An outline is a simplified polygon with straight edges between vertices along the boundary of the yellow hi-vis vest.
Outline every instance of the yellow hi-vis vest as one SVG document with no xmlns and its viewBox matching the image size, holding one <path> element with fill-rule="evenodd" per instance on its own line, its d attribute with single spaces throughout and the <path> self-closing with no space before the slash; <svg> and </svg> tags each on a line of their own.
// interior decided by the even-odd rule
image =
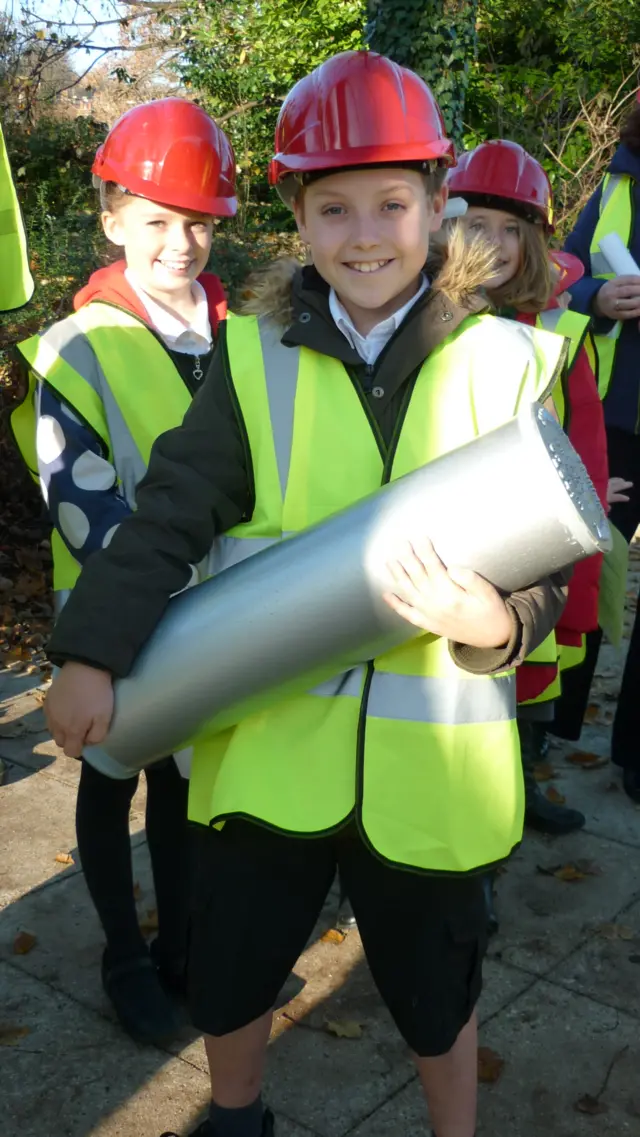
<svg viewBox="0 0 640 1137">
<path fill-rule="evenodd" d="M 553 308 L 538 314 L 536 321 L 537 328 L 563 336 L 569 344 L 567 366 L 560 381 L 555 385 L 552 398 L 560 422 L 564 429 L 568 429 L 570 410 L 568 399 L 568 379 L 580 351 L 585 346 L 593 369 L 596 361 L 590 329 L 591 318 L 564 308 Z M 551 633 L 527 658 L 527 664 L 557 666 L 555 679 L 533 699 L 525 700 L 519 705 L 526 706 L 544 703 L 558 698 L 561 693 L 561 671 L 578 663 L 577 653 L 582 652 L 584 657 L 584 648 L 570 648 L 556 643 L 555 631 Z"/>
<path fill-rule="evenodd" d="M 124 310 L 102 302 L 92 302 L 40 335 L 34 336 L 17 346 L 29 367 L 29 388 L 25 399 L 13 413 L 10 421 L 18 446 L 34 480 L 38 481 L 36 447 L 36 396 L 38 383 L 47 382 L 71 410 L 91 429 L 103 445 L 106 457 L 115 467 L 121 494 L 134 509 L 136 486 L 146 472 L 150 451 L 157 436 L 181 422 L 192 398 L 164 346 L 143 321 Z M 55 529 L 52 535 L 56 605 L 58 611 L 82 570 Z"/>
<path fill-rule="evenodd" d="M 316 835 L 333 831 L 355 814 L 362 835 L 380 857 L 392 863 L 437 872 L 465 873 L 504 859 L 522 838 L 523 792 L 515 714 L 515 673 L 477 677 L 455 666 L 446 640 L 425 633 L 412 642 L 324 683 L 306 693 L 249 716 L 232 729 L 196 739 L 190 786 L 189 818 L 204 825 L 218 825 L 232 816 L 247 817 L 287 833 Z M 566 349 L 562 338 L 487 315 L 468 317 L 425 361 L 407 401 L 388 455 L 373 419 L 341 362 L 306 348 L 286 348 L 280 343 L 281 328 L 249 316 L 231 321 L 227 329 L 229 368 L 246 429 L 254 472 L 256 503 L 252 519 L 229 532 L 218 551 L 219 571 L 291 533 L 299 532 L 394 480 L 509 420 L 523 404 L 548 395 L 564 365 Z"/>
<path fill-rule="evenodd" d="M 633 223 L 633 197 L 634 179 L 627 175 L 617 175 L 607 174 L 604 178 L 601 197 L 599 219 L 592 238 L 590 250 L 591 276 L 598 279 L 609 280 L 615 276 L 606 258 L 600 250 L 600 240 L 609 233 L 616 232 L 628 248 L 631 239 Z M 618 341 L 621 331 L 621 322 L 617 321 L 607 335 L 596 335 L 594 338 L 598 362 L 596 374 L 600 396 L 604 399 L 608 391 L 615 362 Z"/>
<path fill-rule="evenodd" d="M 13 310 L 26 304 L 30 299 L 35 289 L 29 266 L 29 260 L 24 225 L 14 185 L 3 135 L 0 126 L 0 311 Z"/>
</svg>

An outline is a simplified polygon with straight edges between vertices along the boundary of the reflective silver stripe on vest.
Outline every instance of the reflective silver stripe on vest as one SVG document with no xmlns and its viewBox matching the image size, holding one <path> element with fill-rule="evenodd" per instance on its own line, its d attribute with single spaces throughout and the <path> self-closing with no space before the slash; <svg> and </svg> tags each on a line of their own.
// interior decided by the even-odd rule
<svg viewBox="0 0 640 1137">
<path fill-rule="evenodd" d="M 352 697 L 360 700 L 362 696 L 366 669 L 361 666 L 339 674 L 327 680 L 313 688 L 307 693 L 315 696 L 332 698 L 338 696 Z"/>
<path fill-rule="evenodd" d="M 601 216 L 609 203 L 611 198 L 621 181 L 621 175 L 612 174 L 608 176 L 606 185 L 601 196 L 599 215 Z"/>
<path fill-rule="evenodd" d="M 255 537 L 242 538 L 224 535 L 216 538 L 208 559 L 209 573 L 215 575 L 243 561 L 276 543 L 281 538 Z"/>
<path fill-rule="evenodd" d="M 613 271 L 607 259 L 602 252 L 598 251 L 590 252 L 590 258 L 591 276 L 595 277 L 614 276 Z M 607 180 L 602 193 L 600 202 L 599 217 L 601 218 L 607 207 L 613 194 L 621 182 L 621 175 L 608 175 Z"/>
<path fill-rule="evenodd" d="M 282 329 L 271 321 L 260 320 L 258 324 L 262 350 L 271 423 L 281 490 L 284 501 L 288 481 L 293 437 L 295 403 L 300 357 L 300 349 L 296 347 L 285 347 L 281 342 Z"/>
<path fill-rule="evenodd" d="M 516 717 L 515 675 L 475 679 L 468 678 L 464 674 L 438 677 L 412 676 L 376 671 L 370 689 L 367 706 L 368 716 L 390 719 L 453 725 L 508 721 Z"/>
<path fill-rule="evenodd" d="M 557 331 L 557 327 L 564 312 L 564 310 L 560 308 L 555 309 L 549 309 L 544 311 L 539 314 L 540 321 L 544 329 L 549 332 L 556 333 Z"/>
<path fill-rule="evenodd" d="M 594 252 L 590 254 L 591 275 L 594 277 L 613 276 L 613 271 L 605 255 L 600 252 Z"/>
<path fill-rule="evenodd" d="M 271 320 L 259 319 L 258 324 L 263 359 L 271 426 L 281 491 L 284 501 L 288 480 L 292 450 L 295 406 L 300 356 L 300 349 L 296 347 L 288 348 L 281 343 L 282 328 Z M 213 575 L 230 568 L 288 535 L 283 534 L 276 537 L 258 537 L 222 536 L 216 539 L 208 559 L 209 572 Z"/>
<path fill-rule="evenodd" d="M 131 508 L 135 507 L 135 488 L 146 472 L 146 466 L 123 417 L 98 359 L 87 336 L 72 315 L 49 329 L 42 337 L 43 341 L 87 382 L 95 390 L 103 404 L 112 453 L 111 460 L 117 472 L 122 493 Z"/>
<path fill-rule="evenodd" d="M 514 674 L 492 678 L 470 679 L 463 674 L 446 677 L 411 676 L 375 670 L 367 701 L 367 716 L 385 719 L 448 725 L 460 725 L 510 721 L 516 718 L 516 682 Z M 349 696 L 359 700 L 362 696 L 365 668 L 359 667 L 339 675 L 310 690 L 308 694 L 323 697 Z"/>
</svg>

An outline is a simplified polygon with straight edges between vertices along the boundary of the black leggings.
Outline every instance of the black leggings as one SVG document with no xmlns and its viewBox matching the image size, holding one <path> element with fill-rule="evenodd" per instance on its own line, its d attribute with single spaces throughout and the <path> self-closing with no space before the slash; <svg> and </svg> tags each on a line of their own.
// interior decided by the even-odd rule
<svg viewBox="0 0 640 1137">
<path fill-rule="evenodd" d="M 79 854 L 87 885 L 105 933 L 110 961 L 121 960 L 144 953 L 146 948 L 138 923 L 134 893 L 129 825 L 130 805 L 138 784 L 138 777 L 122 780 L 109 779 L 83 760 L 76 810 L 76 826 Z M 146 832 L 154 879 L 158 917 L 158 954 L 161 959 L 177 960 L 186 952 L 188 905 L 187 808 L 188 781 L 181 777 L 173 759 L 168 758 L 145 770 L 147 782 Z"/>
<path fill-rule="evenodd" d="M 640 770 L 640 638 L 640 595 L 612 731 L 612 760 L 619 766 Z M 631 541 L 640 522 L 640 435 L 631 434 L 616 428 L 608 428 L 607 435 L 610 477 L 620 477 L 633 482 L 634 486 L 628 493 L 630 502 L 613 504 L 609 518 L 627 540 Z M 561 737 L 574 740 L 579 738 L 589 698 L 589 693 L 596 667 L 602 636 L 600 629 L 587 635 L 587 652 L 583 664 L 564 673 L 562 697 L 555 704 L 555 717 L 552 731 Z"/>
</svg>

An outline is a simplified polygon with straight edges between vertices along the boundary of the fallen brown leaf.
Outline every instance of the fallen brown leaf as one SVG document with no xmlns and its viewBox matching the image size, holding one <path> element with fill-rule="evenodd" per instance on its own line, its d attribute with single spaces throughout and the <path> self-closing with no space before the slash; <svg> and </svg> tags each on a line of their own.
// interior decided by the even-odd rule
<svg viewBox="0 0 640 1137">
<path fill-rule="evenodd" d="M 140 884 L 137 880 L 134 884 L 133 891 L 134 898 L 136 901 L 140 899 L 142 895 L 142 892 Z"/>
<path fill-rule="evenodd" d="M 33 949 L 37 942 L 37 937 L 31 933 L 23 930 L 19 932 L 14 941 L 13 946 L 13 953 L 17 955 L 26 955 Z"/>
<path fill-rule="evenodd" d="M 593 723 L 599 716 L 601 709 L 600 704 L 593 702 L 588 705 L 585 712 L 584 719 L 584 723 Z"/>
<path fill-rule="evenodd" d="M 581 768 L 588 769 L 600 768 L 608 764 L 608 759 L 591 752 L 577 751 L 567 755 L 566 760 L 571 764 L 580 766 Z"/>
<path fill-rule="evenodd" d="M 537 763 L 534 767 L 534 777 L 537 782 L 544 782 L 549 781 L 558 775 L 549 762 L 543 762 L 541 763 Z"/>
<path fill-rule="evenodd" d="M 594 1116 L 606 1113 L 608 1108 L 606 1104 L 601 1101 L 597 1098 L 589 1094 L 585 1094 L 574 1103 L 574 1109 L 579 1112 Z"/>
<path fill-rule="evenodd" d="M 335 928 L 329 928 L 321 938 L 321 942 L 334 944 L 337 945 L 342 944 L 346 938 L 346 934 Z"/>
<path fill-rule="evenodd" d="M 140 930 L 143 936 L 150 935 L 158 930 L 158 915 L 156 909 L 149 909 L 145 917 L 140 923 Z"/>
<path fill-rule="evenodd" d="M 361 1039 L 363 1030 L 362 1024 L 352 1020 L 326 1020 L 324 1024 L 325 1031 L 339 1038 L 348 1039 Z"/>
<path fill-rule="evenodd" d="M 566 797 L 554 786 L 552 785 L 547 788 L 545 795 L 548 800 L 552 803 L 562 805 L 566 802 Z"/>
<path fill-rule="evenodd" d="M 13 1024 L 0 1024 L 0 1045 L 5 1046 L 14 1046 L 24 1037 L 30 1033 L 30 1028 L 25 1026 L 20 1026 Z"/>
<path fill-rule="evenodd" d="M 614 923 L 604 923 L 594 927 L 594 932 L 603 938 L 612 941 L 617 940 L 632 941 L 635 937 L 634 930 L 627 925 Z"/>
<path fill-rule="evenodd" d="M 478 1078 L 481 1083 L 486 1084 L 495 1084 L 499 1079 L 501 1075 L 505 1064 L 504 1060 L 494 1051 L 488 1047 L 482 1046 L 478 1048 Z"/>
<path fill-rule="evenodd" d="M 579 870 L 575 864 L 566 864 L 558 869 L 553 874 L 556 879 L 566 882 L 578 882 L 586 879 L 586 874 Z"/>
<path fill-rule="evenodd" d="M 74 859 L 70 853 L 65 853 L 61 852 L 55 855 L 55 862 L 65 865 L 71 865 L 75 864 Z"/>
</svg>

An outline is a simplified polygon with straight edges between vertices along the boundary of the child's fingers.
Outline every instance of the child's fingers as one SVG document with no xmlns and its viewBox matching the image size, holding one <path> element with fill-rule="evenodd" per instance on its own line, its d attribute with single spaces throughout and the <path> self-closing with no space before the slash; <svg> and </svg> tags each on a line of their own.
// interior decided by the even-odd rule
<svg viewBox="0 0 640 1137">
<path fill-rule="evenodd" d="M 405 620 L 415 626 L 424 630 L 424 618 L 421 619 L 417 610 L 394 593 L 384 593 L 383 598 L 385 602 Z"/>
<path fill-rule="evenodd" d="M 66 756 L 79 759 L 82 755 L 85 743 L 85 731 L 76 729 L 74 730 L 67 730 L 62 736 L 62 741 L 60 742 L 56 739 L 57 744 L 60 745 Z"/>
<path fill-rule="evenodd" d="M 107 735 L 109 726 L 109 720 L 104 716 L 96 716 L 85 738 L 85 745 L 97 745 L 101 743 Z"/>
</svg>

